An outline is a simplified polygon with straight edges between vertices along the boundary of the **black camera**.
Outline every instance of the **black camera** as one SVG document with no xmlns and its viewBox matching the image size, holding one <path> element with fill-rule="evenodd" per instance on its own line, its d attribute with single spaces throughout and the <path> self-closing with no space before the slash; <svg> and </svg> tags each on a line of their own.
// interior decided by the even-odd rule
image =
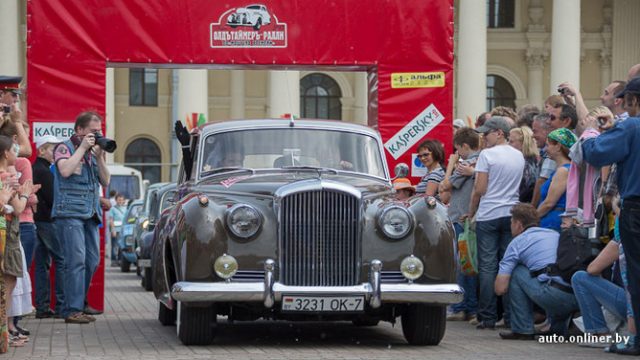
<svg viewBox="0 0 640 360">
<path fill-rule="evenodd" d="M 11 107 L 7 105 L 3 106 L 3 113 L 5 114 L 9 114 L 11 111 Z"/>
<path fill-rule="evenodd" d="M 561 93 L 559 94 L 564 95 L 566 89 L 564 88 L 559 88 L 557 89 L 558 93 Z"/>
<path fill-rule="evenodd" d="M 105 151 L 109 153 L 113 153 L 116 150 L 117 146 L 116 141 L 105 137 L 101 135 L 97 134 L 95 134 L 95 136 L 96 144 Z"/>
</svg>

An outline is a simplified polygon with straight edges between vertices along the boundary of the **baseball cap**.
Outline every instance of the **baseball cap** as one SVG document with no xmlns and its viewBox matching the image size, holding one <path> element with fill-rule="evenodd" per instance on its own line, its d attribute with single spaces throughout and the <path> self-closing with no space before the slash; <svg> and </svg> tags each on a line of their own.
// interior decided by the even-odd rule
<svg viewBox="0 0 640 360">
<path fill-rule="evenodd" d="M 36 150 L 45 144 L 49 143 L 54 144 L 60 143 L 63 141 L 52 135 L 45 135 L 41 137 L 39 137 L 35 142 L 36 146 Z"/>
<path fill-rule="evenodd" d="M 509 134 L 509 133 L 512 128 L 510 124 L 507 119 L 501 116 L 493 116 L 486 121 L 483 125 L 475 129 L 476 132 L 484 134 L 490 131 L 497 130 L 502 130 L 505 134 Z"/>
<path fill-rule="evenodd" d="M 410 180 L 406 178 L 398 178 L 393 181 L 393 186 L 395 190 L 401 190 L 405 189 L 414 192 L 416 191 L 415 187 L 411 184 Z"/>
<path fill-rule="evenodd" d="M 467 125 L 463 119 L 455 119 L 453 122 L 453 126 L 457 128 L 460 128 L 467 127 Z"/>
<path fill-rule="evenodd" d="M 640 94 L 640 76 L 632 79 L 627 83 L 625 87 L 621 92 L 616 95 L 616 98 L 624 98 L 625 94 L 629 92 L 637 93 Z"/>
<path fill-rule="evenodd" d="M 0 90 L 5 91 L 11 91 L 16 94 L 21 94 L 20 87 L 20 82 L 22 81 L 22 77 L 18 76 L 0 76 Z"/>
</svg>

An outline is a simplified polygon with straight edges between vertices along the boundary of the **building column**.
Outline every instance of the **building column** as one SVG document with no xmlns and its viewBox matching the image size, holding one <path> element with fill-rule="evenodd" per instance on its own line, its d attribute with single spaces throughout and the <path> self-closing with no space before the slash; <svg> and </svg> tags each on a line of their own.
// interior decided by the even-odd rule
<svg viewBox="0 0 640 360">
<path fill-rule="evenodd" d="M 268 76 L 268 98 L 267 113 L 270 118 L 279 118 L 285 114 L 291 114 L 295 116 L 300 116 L 300 75 L 299 71 L 269 71 Z"/>
<path fill-rule="evenodd" d="M 542 106 L 544 101 L 543 94 L 543 80 L 544 60 L 544 56 L 541 54 L 532 53 L 534 54 L 527 54 L 526 58 L 528 71 L 528 102 L 537 106 Z"/>
<path fill-rule="evenodd" d="M 2 75 L 13 76 L 23 75 L 20 66 L 20 58 L 23 53 L 20 44 L 20 37 L 19 33 L 20 27 L 19 21 L 20 15 L 19 0 L 2 0 L 0 3 L 0 34 L 2 34 L 2 56 L 0 56 L 0 67 Z"/>
<path fill-rule="evenodd" d="M 245 119 L 245 70 L 231 70 L 230 83 L 230 119 Z"/>
<path fill-rule="evenodd" d="M 208 122 L 208 79 L 207 70 L 199 69 L 178 69 L 178 82 L 177 107 L 178 111 L 177 115 L 179 120 L 183 121 L 193 113 L 203 113 Z"/>
<path fill-rule="evenodd" d="M 353 122 L 364 125 L 368 125 L 368 93 L 367 72 L 356 72 L 354 78 L 354 97 L 355 99 L 353 117 Z"/>
<path fill-rule="evenodd" d="M 612 29 L 612 47 L 613 51 L 612 56 L 612 80 L 627 80 L 628 72 L 630 67 L 640 62 L 640 46 L 637 46 L 638 42 L 638 35 L 640 32 L 640 23 L 638 20 L 638 16 L 640 9 L 640 1 L 634 0 L 615 0 L 613 4 Z"/>
<path fill-rule="evenodd" d="M 487 31 L 486 2 L 475 0 L 460 0 L 459 11 L 459 20 L 457 70 L 456 82 L 457 96 L 456 100 L 457 108 L 457 118 L 476 117 L 486 110 L 487 42 Z"/>
<path fill-rule="evenodd" d="M 115 76 L 115 72 L 114 68 L 106 68 L 105 96 L 106 101 L 105 112 L 105 117 L 106 137 L 113 139 L 115 139 L 115 89 L 114 84 Z M 106 159 L 107 163 L 111 164 L 115 162 L 113 153 L 106 153 Z M 121 149 L 121 150 L 124 155 L 124 149 Z"/>
<path fill-rule="evenodd" d="M 580 17 L 581 11 L 580 0 L 563 0 L 561 1 L 553 1 L 551 52 L 551 67 L 550 94 L 557 94 L 557 86 L 563 82 L 569 82 L 579 89 L 580 83 L 581 32 Z"/>
</svg>

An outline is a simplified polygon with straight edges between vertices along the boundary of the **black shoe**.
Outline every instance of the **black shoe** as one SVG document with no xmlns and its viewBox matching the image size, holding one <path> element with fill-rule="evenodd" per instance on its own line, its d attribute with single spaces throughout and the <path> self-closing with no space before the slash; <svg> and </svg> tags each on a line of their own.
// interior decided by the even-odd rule
<svg viewBox="0 0 640 360">
<path fill-rule="evenodd" d="M 55 317 L 57 314 L 53 311 L 50 309 L 48 309 L 44 311 L 36 311 L 36 313 L 35 317 L 38 319 L 42 319 Z"/>
<path fill-rule="evenodd" d="M 14 325 L 18 333 L 19 333 L 23 335 L 28 336 L 30 335 L 30 331 L 17 325 Z"/>
<path fill-rule="evenodd" d="M 91 315 L 98 315 L 103 314 L 103 311 L 100 311 L 91 307 L 87 305 L 84 309 L 83 312 L 84 314 Z"/>
<path fill-rule="evenodd" d="M 494 330 L 495 328 L 495 323 L 490 323 L 482 321 L 476 327 L 476 329 L 482 330 L 485 329 L 489 329 Z"/>
<path fill-rule="evenodd" d="M 499 333 L 500 337 L 505 340 L 534 340 L 535 338 L 534 334 L 523 334 L 510 331 L 503 331 Z"/>
<path fill-rule="evenodd" d="M 640 354 L 640 346 L 639 344 L 635 344 L 634 346 L 627 347 L 620 349 L 618 349 L 614 352 L 621 355 L 628 355 L 639 356 Z"/>
</svg>

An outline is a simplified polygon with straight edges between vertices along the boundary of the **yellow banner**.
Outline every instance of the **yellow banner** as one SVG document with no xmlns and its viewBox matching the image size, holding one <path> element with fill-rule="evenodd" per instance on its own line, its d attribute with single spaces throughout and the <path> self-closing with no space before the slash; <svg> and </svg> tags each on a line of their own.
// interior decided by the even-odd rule
<svg viewBox="0 0 640 360">
<path fill-rule="evenodd" d="M 421 72 L 419 73 L 392 73 L 391 78 L 391 88 L 420 88 L 445 87 L 445 72 Z"/>
</svg>

